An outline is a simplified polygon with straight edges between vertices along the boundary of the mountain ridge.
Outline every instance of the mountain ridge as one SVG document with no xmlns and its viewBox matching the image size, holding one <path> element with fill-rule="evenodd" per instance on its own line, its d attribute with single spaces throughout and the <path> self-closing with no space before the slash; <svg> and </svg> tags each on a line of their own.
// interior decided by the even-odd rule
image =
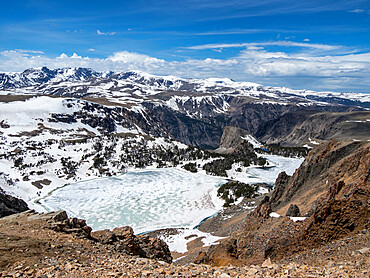
<svg viewBox="0 0 370 278">
<path fill-rule="evenodd" d="M 365 102 L 370 102 L 370 96 L 363 93 L 346 93 L 324 92 L 316 92 L 309 90 L 295 90 L 284 87 L 271 87 L 249 82 L 237 82 L 230 79 L 224 78 L 190 79 L 185 79 L 173 76 L 157 76 L 138 71 L 116 72 L 111 71 L 97 72 L 90 68 L 60 68 L 51 70 L 46 67 L 40 68 L 28 69 L 20 73 L 14 73 L 10 74 L 4 73 L 0 73 L 0 90 L 23 88 L 30 86 L 35 86 L 47 83 L 58 83 L 68 81 L 83 81 L 87 82 L 118 81 L 123 80 L 130 81 L 134 81 L 138 84 L 150 86 L 152 90 L 148 93 L 152 93 L 156 90 L 161 90 L 195 92 L 210 92 L 215 93 L 222 92 L 230 94 L 237 94 L 252 97 L 262 96 L 266 99 L 276 100 L 277 96 L 283 97 L 284 96 L 292 99 L 299 98 L 303 103 L 316 102 L 318 103 L 327 101 L 326 97 L 332 97 L 331 102 L 336 103 L 336 99 L 343 102 L 349 98 L 358 103 Z M 90 83 L 86 83 L 85 86 L 98 84 Z M 49 91 L 47 92 L 56 94 L 56 92 Z M 43 87 L 38 90 L 42 92 Z"/>
<path fill-rule="evenodd" d="M 287 123 L 284 119 L 301 110 L 305 111 L 311 116 L 321 112 L 334 112 L 367 111 L 370 107 L 370 95 L 365 94 L 331 93 L 326 92 L 320 93 L 304 90 L 292 90 L 287 88 L 267 87 L 254 83 L 244 82 L 236 82 L 229 79 L 183 79 L 172 76 L 166 77 L 159 77 L 138 71 L 118 72 L 97 72 L 91 69 L 81 68 L 66 68 L 51 70 L 45 67 L 40 69 L 29 69 L 21 73 L 11 74 L 0 74 L 0 97 L 4 99 L 19 97 L 23 95 L 37 96 L 44 95 L 55 97 L 72 98 L 99 104 L 103 106 L 117 114 L 123 114 L 120 118 L 140 127 L 144 133 L 158 135 L 166 134 L 179 141 L 191 145 L 214 149 L 218 147 L 223 130 L 227 126 L 236 126 L 255 136 L 260 140 L 269 143 L 284 142 L 288 145 L 297 144 L 302 146 L 310 143 L 309 138 L 329 139 L 338 133 L 329 131 L 327 136 L 320 137 L 305 130 L 301 136 L 289 139 L 289 132 L 302 123 L 295 121 Z M 275 122 L 280 122 L 287 126 L 285 134 L 276 133 L 277 128 Z M 349 130 L 357 129 L 359 124 L 354 124 L 355 119 L 350 118 L 345 119 L 354 123 L 345 125 Z M 366 117 L 362 129 L 368 125 Z M 328 130 L 334 126 L 323 127 Z"/>
</svg>

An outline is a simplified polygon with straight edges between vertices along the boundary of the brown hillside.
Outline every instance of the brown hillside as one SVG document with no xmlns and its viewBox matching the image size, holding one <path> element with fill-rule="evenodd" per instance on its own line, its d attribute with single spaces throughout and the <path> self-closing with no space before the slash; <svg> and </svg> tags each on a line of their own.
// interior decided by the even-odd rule
<svg viewBox="0 0 370 278">
<path fill-rule="evenodd" d="M 200 261 L 217 265 L 262 263 L 266 258 L 281 260 L 314 248 L 318 248 L 335 240 L 352 236 L 359 233 L 367 234 L 370 227 L 369 199 L 370 193 L 370 142 L 345 142 L 331 141 L 322 144 L 312 150 L 300 168 L 290 177 L 285 174 L 280 174 L 270 198 L 266 197 L 259 205 L 245 220 L 243 227 L 229 238 L 217 246 L 212 247 Z M 309 216 L 306 220 L 294 222 L 287 217 L 274 218 L 269 216 L 273 210 L 284 216 L 291 204 L 297 204 L 302 214 Z"/>
</svg>

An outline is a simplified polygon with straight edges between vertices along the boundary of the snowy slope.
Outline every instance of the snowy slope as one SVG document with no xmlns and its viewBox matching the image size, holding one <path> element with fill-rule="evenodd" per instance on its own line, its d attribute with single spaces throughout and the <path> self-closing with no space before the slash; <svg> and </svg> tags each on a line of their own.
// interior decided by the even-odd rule
<svg viewBox="0 0 370 278">
<path fill-rule="evenodd" d="M 152 139 L 137 126 L 128 120 L 102 106 L 75 99 L 55 98 L 41 96 L 22 101 L 15 101 L 7 103 L 0 103 L 0 186 L 11 194 L 21 197 L 31 205 L 30 201 L 64 184 L 93 177 L 108 176 L 120 173 L 129 167 L 142 166 L 154 163 L 157 151 L 188 148 L 184 144 L 163 138 L 156 138 Z"/>
</svg>

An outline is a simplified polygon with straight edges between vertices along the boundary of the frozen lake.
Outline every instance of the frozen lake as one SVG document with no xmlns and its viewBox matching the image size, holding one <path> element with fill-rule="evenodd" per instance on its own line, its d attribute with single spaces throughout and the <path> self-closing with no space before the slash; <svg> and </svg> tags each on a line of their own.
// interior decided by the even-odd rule
<svg viewBox="0 0 370 278">
<path fill-rule="evenodd" d="M 203 219 L 222 209 L 223 201 L 217 198 L 217 187 L 227 181 L 222 178 L 187 172 L 174 168 L 151 170 L 134 170 L 116 177 L 103 178 L 71 184 L 56 190 L 49 196 L 39 201 L 47 210 L 66 210 L 68 215 L 86 219 L 88 224 L 95 230 L 131 225 L 136 233 L 164 228 L 177 227 L 194 227 Z"/>
<path fill-rule="evenodd" d="M 139 233 L 164 228 L 179 227 L 192 228 L 205 218 L 210 216 L 222 208 L 223 201 L 217 198 L 217 188 L 227 180 L 223 178 L 210 176 L 200 173 L 193 173 L 175 168 L 132 170 L 122 175 L 114 177 L 102 178 L 71 184 L 56 190 L 40 201 L 41 205 L 49 210 L 66 210 L 69 216 L 86 219 L 88 224 L 95 230 L 110 228 L 128 225 L 134 228 L 135 233 Z M 280 172 L 285 171 L 291 175 L 304 159 L 288 158 L 269 155 L 265 156 L 274 167 L 264 169 L 253 166 L 249 167 L 242 173 L 235 172 L 235 179 L 251 183 L 260 182 L 273 183 Z"/>
<path fill-rule="evenodd" d="M 251 180 L 249 182 L 257 181 L 258 182 L 270 183 L 274 183 L 276 179 L 280 172 L 285 171 L 288 175 L 292 175 L 304 160 L 303 158 L 290 158 L 273 155 L 263 155 L 269 162 L 273 167 L 262 168 L 256 167 L 248 167 L 247 174 L 250 175 Z"/>
</svg>

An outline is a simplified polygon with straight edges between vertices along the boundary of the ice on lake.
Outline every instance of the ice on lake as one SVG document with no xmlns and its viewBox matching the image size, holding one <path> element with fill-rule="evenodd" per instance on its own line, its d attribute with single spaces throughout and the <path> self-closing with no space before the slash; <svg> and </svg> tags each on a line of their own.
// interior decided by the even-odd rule
<svg viewBox="0 0 370 278">
<path fill-rule="evenodd" d="M 48 210 L 66 210 L 69 216 L 85 219 L 94 230 L 98 230 L 128 225 L 134 228 L 135 233 L 139 233 L 158 229 L 175 227 L 192 228 L 205 218 L 214 214 L 222 208 L 223 201 L 217 197 L 217 188 L 227 180 L 223 178 L 210 176 L 200 173 L 193 173 L 175 168 L 132 170 L 122 175 L 114 177 L 102 178 L 71 184 L 56 190 L 39 202 Z M 258 182 L 273 183 L 280 172 L 285 171 L 291 175 L 304 159 L 265 155 L 272 167 L 263 169 L 259 167 L 251 166 L 238 179 L 245 182 Z"/>
<path fill-rule="evenodd" d="M 223 201 L 217 198 L 217 187 L 227 181 L 221 178 L 188 172 L 173 168 L 145 170 L 135 170 L 116 177 L 102 178 L 72 184 L 59 189 L 39 202 L 48 210 L 66 210 L 69 216 L 86 219 L 88 224 L 95 230 L 110 228 L 129 225 L 138 233 L 157 229 L 173 227 L 193 227 L 203 219 L 222 209 Z"/>
<path fill-rule="evenodd" d="M 258 167 L 249 167 L 248 173 L 251 177 L 256 179 L 256 182 L 274 183 L 276 179 L 280 172 L 285 171 L 288 175 L 292 175 L 304 160 L 303 158 L 291 158 L 274 155 L 264 155 L 263 157 L 267 159 L 271 167 L 262 168 Z"/>
</svg>

